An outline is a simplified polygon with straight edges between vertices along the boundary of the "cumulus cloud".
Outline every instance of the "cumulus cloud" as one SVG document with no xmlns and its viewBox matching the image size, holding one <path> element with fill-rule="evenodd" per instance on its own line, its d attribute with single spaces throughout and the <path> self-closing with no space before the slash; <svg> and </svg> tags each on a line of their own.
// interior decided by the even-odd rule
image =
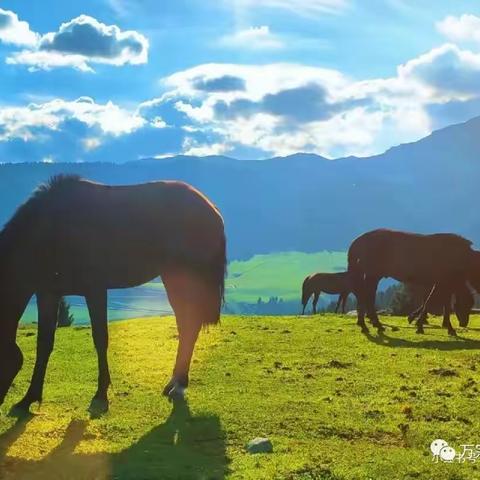
<svg viewBox="0 0 480 480">
<path fill-rule="evenodd" d="M 234 118 L 240 116 L 249 117 L 257 113 L 264 113 L 284 118 L 291 121 L 303 123 L 328 119 L 338 113 L 351 109 L 356 106 L 368 104 L 368 99 L 351 99 L 347 101 L 329 101 L 327 91 L 319 84 L 308 84 L 294 88 L 282 90 L 273 94 L 267 94 L 259 102 L 246 99 L 238 99 L 228 104 L 220 100 L 214 107 L 216 115 L 227 118 Z"/>
<path fill-rule="evenodd" d="M 405 79 L 414 79 L 419 81 L 431 88 L 436 95 L 442 97 L 446 100 L 463 96 L 477 96 L 480 92 L 480 54 L 465 50 L 461 50 L 458 46 L 451 44 L 446 44 L 414 59 L 399 67 L 399 75 Z"/>
<path fill-rule="evenodd" d="M 258 156 L 285 155 L 300 151 L 315 152 L 331 158 L 348 155 L 369 155 L 381 152 L 396 144 L 414 141 L 426 135 L 452 115 L 460 121 L 472 116 L 475 100 L 480 97 L 480 55 L 447 43 L 399 66 L 397 76 L 361 81 L 353 80 L 334 70 L 290 64 L 253 65 L 211 64 L 201 65 L 175 74 L 163 80 L 172 101 L 177 98 L 176 108 L 185 114 L 197 128 L 208 128 L 220 135 L 228 149 L 226 153 L 234 155 L 236 151 L 247 149 L 255 150 Z M 244 90 L 198 90 L 195 86 L 199 78 L 217 78 L 231 75 L 244 81 Z"/>
<path fill-rule="evenodd" d="M 88 97 L 82 97 L 74 101 L 68 101 L 57 99 L 41 104 L 34 103 L 21 107 L 0 107 L 0 141 L 9 141 L 15 139 L 20 139 L 24 141 L 32 141 L 39 140 L 50 131 L 60 131 L 64 123 L 73 120 L 91 128 L 97 129 L 99 133 L 107 135 L 118 136 L 131 133 L 145 124 L 145 120 L 136 113 L 128 111 L 110 102 L 103 104 L 98 104 Z M 95 143 L 86 143 L 90 148 L 95 147 Z"/>
<path fill-rule="evenodd" d="M 22 46 L 33 46 L 37 44 L 39 36 L 34 32 L 30 30 L 29 24 L 25 21 L 21 21 L 14 12 L 0 8 L 0 42 Z"/>
<path fill-rule="evenodd" d="M 7 63 L 27 65 L 32 69 L 42 69 L 46 70 L 59 67 L 72 67 L 82 71 L 93 71 L 91 64 L 108 64 L 118 66 L 129 64 L 135 65 L 147 63 L 149 43 L 146 37 L 135 31 L 122 31 L 115 25 L 106 25 L 89 16 L 82 15 L 72 20 L 62 24 L 57 32 L 50 32 L 40 37 L 37 42 L 35 48 L 13 53 L 7 59 Z"/>
<path fill-rule="evenodd" d="M 457 42 L 462 42 L 469 41 L 480 42 L 480 17 L 469 14 L 464 14 L 459 17 L 453 16 L 448 16 L 443 20 L 436 23 L 437 30 L 451 40 Z"/>
<path fill-rule="evenodd" d="M 247 29 L 238 31 L 230 35 L 224 36 L 220 41 L 223 46 L 253 50 L 270 49 L 278 49 L 283 47 L 284 45 L 281 39 L 277 36 L 273 34 L 268 26 L 262 26 L 258 27 L 251 27 Z"/>
</svg>

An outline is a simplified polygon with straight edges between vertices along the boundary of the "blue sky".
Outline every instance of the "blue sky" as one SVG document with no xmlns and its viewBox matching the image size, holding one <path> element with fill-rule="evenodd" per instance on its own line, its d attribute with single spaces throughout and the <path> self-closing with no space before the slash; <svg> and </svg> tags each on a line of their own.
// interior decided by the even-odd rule
<svg viewBox="0 0 480 480">
<path fill-rule="evenodd" d="M 313 152 L 332 158 L 350 155 L 364 156 L 379 153 L 396 144 L 420 139 L 435 129 L 480 115 L 480 5 L 478 1 L 334 0 L 88 0 L 77 2 L 46 0 L 39 2 L 5 0 L 0 5 L 0 161 L 125 161 L 143 157 L 163 157 L 179 153 L 195 155 L 223 154 L 239 158 L 264 158 L 301 151 Z"/>
</svg>

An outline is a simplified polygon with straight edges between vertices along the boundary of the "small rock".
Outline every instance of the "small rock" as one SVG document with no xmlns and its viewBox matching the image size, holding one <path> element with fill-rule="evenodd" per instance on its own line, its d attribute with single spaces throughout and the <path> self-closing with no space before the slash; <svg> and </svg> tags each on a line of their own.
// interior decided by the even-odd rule
<svg viewBox="0 0 480 480">
<path fill-rule="evenodd" d="M 273 453 L 273 446 L 270 440 L 266 438 L 257 437 L 249 442 L 246 446 L 247 451 L 252 454 L 263 453 Z"/>
</svg>

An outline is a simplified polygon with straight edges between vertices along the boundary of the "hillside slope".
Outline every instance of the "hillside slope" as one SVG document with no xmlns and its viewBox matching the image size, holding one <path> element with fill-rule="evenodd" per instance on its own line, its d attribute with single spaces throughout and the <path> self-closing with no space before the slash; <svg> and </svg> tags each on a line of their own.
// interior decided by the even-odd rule
<svg viewBox="0 0 480 480">
<path fill-rule="evenodd" d="M 3 194 L 0 209 L 0 222 L 5 221 L 38 183 L 57 173 L 77 173 L 90 179 L 113 184 L 135 183 L 160 179 L 180 179 L 191 183 L 206 193 L 221 209 L 225 217 L 231 259 L 246 258 L 258 253 L 294 251 L 346 250 L 354 237 L 367 230 L 379 227 L 387 227 L 425 232 L 442 231 L 455 231 L 480 243 L 480 217 L 475 210 L 480 172 L 480 117 L 466 123 L 445 128 L 417 142 L 393 148 L 382 155 L 369 158 L 348 158 L 330 161 L 316 155 L 302 154 L 262 161 L 241 161 L 223 157 L 177 157 L 159 160 L 145 160 L 120 164 L 107 163 L 75 164 L 8 164 L 0 166 L 0 190 Z"/>
</svg>

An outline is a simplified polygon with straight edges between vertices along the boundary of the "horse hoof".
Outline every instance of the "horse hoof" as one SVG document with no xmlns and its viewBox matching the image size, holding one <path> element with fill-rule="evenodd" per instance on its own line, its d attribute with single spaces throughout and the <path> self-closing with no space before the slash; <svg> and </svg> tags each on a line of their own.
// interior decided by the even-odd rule
<svg viewBox="0 0 480 480">
<path fill-rule="evenodd" d="M 424 329 L 422 328 L 417 328 L 416 333 L 419 334 L 424 334 Z"/>
<path fill-rule="evenodd" d="M 176 384 L 172 381 L 170 381 L 164 388 L 162 392 L 162 395 L 168 397 L 170 393 L 170 391 L 174 388 L 174 384 Z"/>
<path fill-rule="evenodd" d="M 18 403 L 12 406 L 8 414 L 8 416 L 21 419 L 22 418 L 27 418 L 33 416 L 33 414 L 30 410 L 30 404 L 25 402 L 18 402 Z"/>
<path fill-rule="evenodd" d="M 184 399 L 185 397 L 185 393 L 186 387 L 181 384 L 177 381 L 173 380 L 171 380 L 165 387 L 163 390 L 163 395 L 169 398 L 169 400 Z"/>
<path fill-rule="evenodd" d="M 109 402 L 107 398 L 100 398 L 94 397 L 91 402 L 88 409 L 89 414 L 90 412 L 91 418 L 98 418 L 102 416 L 104 414 L 108 412 L 109 408 Z"/>
<path fill-rule="evenodd" d="M 454 330 L 449 330 L 448 333 L 449 337 L 450 336 L 456 337 L 457 335 L 456 331 Z"/>
<path fill-rule="evenodd" d="M 176 383 L 173 387 L 168 393 L 168 397 L 170 401 L 182 400 L 185 398 L 185 394 L 186 388 Z"/>
<path fill-rule="evenodd" d="M 361 332 L 366 335 L 368 335 L 370 333 L 368 327 L 364 326 L 366 327 L 362 327 L 361 330 Z"/>
</svg>

